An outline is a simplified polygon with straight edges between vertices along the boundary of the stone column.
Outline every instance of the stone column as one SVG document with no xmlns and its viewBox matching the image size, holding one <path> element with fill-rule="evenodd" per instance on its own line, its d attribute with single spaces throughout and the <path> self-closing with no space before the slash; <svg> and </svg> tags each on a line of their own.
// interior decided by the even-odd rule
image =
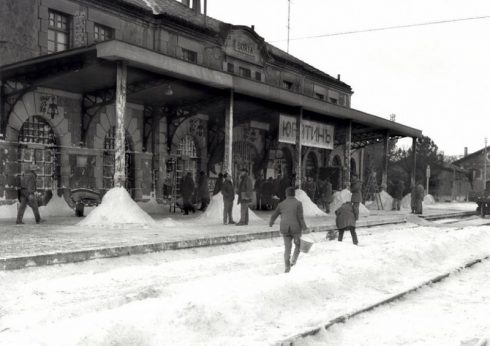
<svg viewBox="0 0 490 346">
<path fill-rule="evenodd" d="M 117 62 L 116 100 L 116 118 L 115 141 L 115 162 L 114 183 L 114 187 L 124 187 L 126 178 L 125 173 L 125 129 L 124 122 L 126 106 L 126 93 L 127 71 L 127 65 L 123 62 Z"/>
<path fill-rule="evenodd" d="M 417 139 L 418 138 L 414 137 L 412 139 L 412 170 L 411 185 L 414 186 L 415 186 L 416 180 L 416 155 Z"/>
<path fill-rule="evenodd" d="M 344 164 L 343 171 L 344 169 L 343 180 L 343 187 L 346 188 L 350 187 L 351 175 L 351 167 L 352 137 L 352 121 L 349 120 L 349 121 L 346 128 L 346 142 L 344 148 Z"/>
<path fill-rule="evenodd" d="M 232 160 L 233 154 L 233 127 L 234 105 L 234 91 L 230 90 L 228 102 L 225 107 L 225 143 L 223 164 L 222 171 L 227 173 L 233 177 L 233 171 L 232 173 L 233 164 Z"/>
<path fill-rule="evenodd" d="M 302 137 L 303 112 L 302 106 L 299 110 L 299 113 L 296 119 L 296 144 L 295 142 L 296 147 L 295 168 L 296 178 L 295 185 L 301 188 L 302 170 L 302 145 L 301 141 Z"/>
<path fill-rule="evenodd" d="M 162 115 L 162 109 L 155 106 L 152 111 L 152 128 L 151 141 L 152 163 L 152 188 L 155 198 L 161 197 L 160 194 L 162 193 L 163 189 L 162 183 L 158 174 L 159 170 L 160 152 L 159 142 L 160 126 L 160 122 Z"/>
<path fill-rule="evenodd" d="M 389 153 L 389 133 L 387 130 L 385 137 L 384 136 L 383 149 L 383 154 L 384 152 L 383 161 L 382 182 L 382 183 L 386 188 L 388 185 L 388 173 Z"/>
</svg>

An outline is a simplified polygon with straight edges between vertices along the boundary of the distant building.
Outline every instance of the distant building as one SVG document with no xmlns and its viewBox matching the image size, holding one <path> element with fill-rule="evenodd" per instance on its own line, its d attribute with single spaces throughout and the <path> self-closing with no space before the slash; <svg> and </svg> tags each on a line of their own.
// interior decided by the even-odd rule
<svg viewBox="0 0 490 346">
<path fill-rule="evenodd" d="M 438 202 L 461 201 L 466 201 L 472 189 L 468 171 L 453 164 L 443 163 L 444 164 L 432 165 L 431 168 L 431 176 L 429 182 L 429 192 Z"/>
<path fill-rule="evenodd" d="M 75 189 L 88 189 L 101 195 L 114 186 L 116 157 L 125 157 L 125 171 L 119 175 L 134 199 L 163 198 L 164 182 L 176 189 L 169 189 L 175 195 L 184 172 L 191 172 L 195 178 L 202 169 L 213 178 L 220 172 L 228 171 L 236 178 L 240 169 L 247 168 L 252 176 L 308 176 L 318 179 L 328 176 L 337 190 L 349 184 L 351 174 L 362 175 L 361 149 L 370 144 L 387 142 L 388 138 L 421 137 L 420 130 L 351 108 L 352 87 L 340 80 L 327 74 L 268 43 L 251 27 L 229 24 L 204 16 L 200 1 L 150 0 L 1 0 L 0 9 L 0 198 L 15 199 L 19 173 L 32 162 L 39 166 L 38 191 L 50 196 L 54 191 L 68 199 Z M 116 124 L 123 122 L 125 143 L 117 145 Z M 301 129 L 301 150 L 298 150 L 297 123 Z M 125 150 L 126 155 L 114 154 Z"/>
<path fill-rule="evenodd" d="M 488 147 L 470 154 L 469 155 L 465 149 L 465 156 L 457 161 L 453 162 L 453 164 L 464 169 L 468 171 L 471 183 L 471 190 L 474 192 L 481 192 L 485 189 L 490 190 L 490 147 Z M 486 178 L 485 175 L 485 169 L 486 171 Z"/>
</svg>

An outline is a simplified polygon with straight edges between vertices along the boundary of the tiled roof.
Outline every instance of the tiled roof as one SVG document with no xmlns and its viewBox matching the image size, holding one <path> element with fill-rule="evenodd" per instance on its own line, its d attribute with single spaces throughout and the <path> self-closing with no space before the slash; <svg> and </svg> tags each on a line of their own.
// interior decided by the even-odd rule
<svg viewBox="0 0 490 346">
<path fill-rule="evenodd" d="M 151 12 L 156 15 L 168 15 L 204 28 L 204 14 L 195 14 L 194 10 L 175 0 L 118 0 L 125 3 L 130 4 Z M 268 51 L 272 56 L 299 66 L 307 72 L 314 74 L 331 82 L 351 90 L 351 87 L 346 83 L 339 81 L 335 78 L 295 57 L 268 43 L 266 43 Z M 206 19 L 206 29 L 214 31 L 223 35 L 223 30 L 228 31 L 233 25 L 225 23 L 208 16 Z"/>
</svg>

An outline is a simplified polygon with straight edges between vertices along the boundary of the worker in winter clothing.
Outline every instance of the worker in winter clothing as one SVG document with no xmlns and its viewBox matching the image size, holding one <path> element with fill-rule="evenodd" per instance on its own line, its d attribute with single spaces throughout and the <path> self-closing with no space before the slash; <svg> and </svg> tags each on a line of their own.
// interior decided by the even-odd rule
<svg viewBox="0 0 490 346">
<path fill-rule="evenodd" d="M 224 175 L 221 173 L 220 172 L 216 181 L 215 184 L 213 191 L 213 196 L 216 195 L 221 192 L 223 181 L 224 183 Z"/>
<path fill-rule="evenodd" d="M 360 180 L 357 179 L 357 177 L 354 177 L 351 183 L 351 185 L 350 190 L 352 194 L 351 199 L 354 211 L 355 220 L 359 220 L 359 210 L 360 204 L 362 201 L 362 193 L 361 189 L 362 185 Z"/>
<path fill-rule="evenodd" d="M 182 181 L 181 186 L 181 192 L 183 200 L 183 210 L 185 215 L 188 215 L 189 211 L 195 212 L 195 209 L 192 203 L 192 197 L 195 187 L 194 180 L 193 180 L 191 172 L 188 172 Z"/>
<path fill-rule="evenodd" d="M 252 201 L 253 185 L 251 179 L 248 175 L 248 169 L 242 169 L 240 176 L 241 179 L 239 184 L 238 195 L 238 199 L 237 203 L 241 206 L 241 216 L 239 221 L 236 225 L 240 226 L 243 225 L 248 225 L 249 219 L 249 205 Z"/>
<path fill-rule="evenodd" d="M 224 175 L 224 181 L 222 185 L 221 192 L 223 196 L 224 207 L 223 220 L 223 224 L 236 224 L 233 220 L 232 212 L 233 208 L 233 203 L 235 196 L 234 185 L 231 180 L 231 176 L 226 172 Z"/>
<path fill-rule="evenodd" d="M 353 243 L 358 246 L 358 240 L 355 228 L 356 228 L 356 224 L 355 213 L 353 203 L 349 202 L 345 202 L 340 208 L 335 211 L 336 217 L 336 225 L 338 229 L 338 241 L 341 242 L 343 238 L 343 235 L 346 230 L 350 231 Z"/>
<path fill-rule="evenodd" d="M 300 250 L 300 244 L 302 231 L 307 229 L 307 227 L 304 219 L 302 203 L 295 198 L 295 191 L 293 187 L 288 187 L 286 191 L 287 198 L 279 204 L 271 216 L 269 224 L 271 228 L 272 226 L 279 215 L 281 215 L 280 227 L 280 231 L 283 237 L 285 248 L 284 256 L 285 266 L 285 272 L 289 272 L 292 266 L 296 265 Z M 292 244 L 294 241 L 295 247 L 292 258 L 291 257 Z"/>
<path fill-rule="evenodd" d="M 201 206 L 199 210 L 201 211 L 205 211 L 210 201 L 208 182 L 208 177 L 203 170 L 200 173 L 198 188 L 198 197 L 200 198 L 201 202 Z"/>
<path fill-rule="evenodd" d="M 405 183 L 401 180 L 397 180 L 393 187 L 393 206 L 392 210 L 396 210 L 399 211 L 401 206 L 401 201 L 403 197 L 403 193 L 405 188 Z"/>
<path fill-rule="evenodd" d="M 23 224 L 23 218 L 25 210 L 27 205 L 32 209 L 34 214 L 36 223 L 40 223 L 42 221 L 40 217 L 37 200 L 35 195 L 36 189 L 36 184 L 37 176 L 35 171 L 39 168 L 34 164 L 29 166 L 28 170 L 23 175 L 21 178 L 19 196 L 20 205 L 18 209 L 16 224 Z"/>
<path fill-rule="evenodd" d="M 419 183 L 416 187 L 416 199 L 415 210 L 415 214 L 422 214 L 423 210 L 423 202 L 425 194 L 425 191 L 423 185 Z"/>
</svg>

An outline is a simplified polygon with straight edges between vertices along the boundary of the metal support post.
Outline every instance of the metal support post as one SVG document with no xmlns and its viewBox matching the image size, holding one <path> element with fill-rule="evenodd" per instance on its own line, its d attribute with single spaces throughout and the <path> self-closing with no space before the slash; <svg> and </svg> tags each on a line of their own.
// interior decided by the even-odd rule
<svg viewBox="0 0 490 346">
<path fill-rule="evenodd" d="M 384 143 L 383 151 L 384 155 L 383 160 L 382 183 L 385 187 L 386 189 L 388 185 L 388 174 L 389 154 L 389 140 L 390 136 L 388 131 L 387 131 L 384 139 Z"/>
<path fill-rule="evenodd" d="M 114 183 L 114 187 L 124 187 L 126 178 L 125 173 L 125 129 L 124 122 L 126 106 L 126 94 L 127 72 L 127 65 L 123 62 L 117 62 L 116 100 L 116 116 L 115 151 L 115 162 Z"/>
<path fill-rule="evenodd" d="M 344 188 L 348 188 L 350 187 L 351 175 L 351 163 L 352 141 L 352 121 L 349 120 L 348 124 L 346 128 L 346 141 L 344 149 L 344 172 L 343 177 L 344 183 L 343 181 Z"/>
<path fill-rule="evenodd" d="M 296 119 L 296 144 L 295 142 L 296 147 L 295 170 L 296 175 L 295 186 L 301 189 L 302 173 L 302 145 L 301 141 L 302 135 L 303 113 L 303 108 L 299 108 L 299 113 Z"/>
<path fill-rule="evenodd" d="M 223 166 L 222 171 L 228 173 L 233 178 L 233 171 L 232 173 L 233 164 L 232 160 L 233 154 L 233 134 L 234 102 L 234 91 L 230 89 L 229 101 L 225 108 L 225 142 L 224 155 Z"/>
<path fill-rule="evenodd" d="M 411 185 L 414 186 L 415 186 L 416 182 L 416 153 L 417 143 L 417 139 L 418 138 L 414 137 L 412 139 L 412 170 Z"/>
</svg>

